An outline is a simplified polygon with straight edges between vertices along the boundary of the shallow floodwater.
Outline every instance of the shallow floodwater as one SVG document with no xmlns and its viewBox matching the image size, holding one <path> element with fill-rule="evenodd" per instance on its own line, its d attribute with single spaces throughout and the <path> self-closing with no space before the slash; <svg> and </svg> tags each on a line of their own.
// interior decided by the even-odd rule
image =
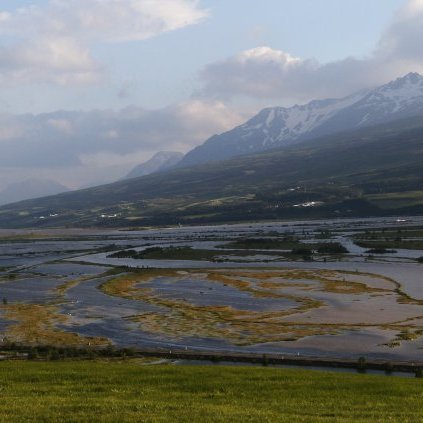
<svg viewBox="0 0 423 423">
<path fill-rule="evenodd" d="M 355 245 L 351 238 L 354 233 L 375 228 L 423 227 L 423 217 L 402 217 L 399 221 L 395 218 L 289 222 L 274 222 L 249 224 L 187 227 L 133 231 L 105 231 L 64 230 L 30 231 L 39 238 L 24 240 L 25 231 L 0 231 L 0 236 L 20 236 L 0 243 L 0 298 L 6 298 L 9 305 L 20 303 L 45 304 L 56 304 L 68 320 L 58 325 L 58 329 L 79 333 L 84 336 L 105 337 L 120 346 L 175 348 L 185 348 L 209 351 L 246 351 L 250 352 L 355 358 L 364 355 L 368 357 L 419 361 L 423 344 L 421 336 L 391 344 L 398 334 L 398 329 L 382 325 L 393 321 L 411 319 L 416 330 L 423 330 L 423 306 L 418 303 L 402 304 L 396 299 L 394 290 L 397 283 L 405 294 L 416 300 L 423 300 L 423 265 L 416 262 L 415 258 L 423 256 L 423 250 L 398 250 L 396 254 L 368 257 L 364 249 Z M 156 315 L 168 319 L 172 312 L 164 304 L 171 302 L 182 308 L 188 305 L 198 309 L 211 310 L 215 307 L 223 307 L 231 312 L 272 313 L 283 311 L 291 312 L 300 305 L 298 298 L 308 297 L 323 303 L 319 308 L 311 309 L 295 316 L 301 325 L 324 323 L 338 324 L 342 320 L 359 325 L 361 319 L 373 320 L 374 325 L 340 329 L 332 333 L 303 336 L 296 340 L 264 342 L 265 334 L 257 338 L 260 342 L 239 343 L 230 338 L 211 336 L 200 330 L 173 334 L 140 324 L 135 317 Z M 309 243 L 322 242 L 314 236 L 329 229 L 334 233 L 331 241 L 339 242 L 349 250 L 349 254 L 335 259 L 330 257 L 311 262 L 283 260 L 286 250 L 272 256 L 265 250 L 246 256 L 232 254 L 229 249 L 221 253 L 227 261 L 221 262 L 182 260 L 151 260 L 113 259 L 109 257 L 110 252 L 99 252 L 103 247 L 114 251 L 128 248 L 140 250 L 153 246 L 188 246 L 199 249 L 215 249 L 229 240 L 283 234 L 296 234 Z M 290 286 L 287 281 L 274 291 L 278 296 L 258 294 L 208 279 L 206 272 L 224 270 L 266 272 L 268 268 L 285 270 L 296 269 L 307 271 L 339 271 L 357 273 L 356 281 L 376 290 L 387 288 L 387 292 L 354 294 L 325 291 L 314 282 L 298 279 Z M 198 269 L 195 273 L 175 278 L 163 276 L 135 285 L 135 290 L 148 290 L 151 296 L 147 301 L 107 295 L 99 287 L 112 278 L 110 266 L 127 266 L 131 268 L 184 269 Z M 6 331 L 11 322 L 0 316 L 0 331 Z M 392 279 L 393 283 L 364 276 L 360 274 L 373 274 Z M 251 282 L 252 289 L 258 289 L 260 284 L 244 276 L 238 280 Z M 289 314 L 279 322 L 286 323 L 291 318 Z M 192 326 L 200 324 L 193 317 Z M 70 282 L 64 292 L 59 289 Z"/>
<path fill-rule="evenodd" d="M 272 311 L 282 309 L 287 309 L 297 306 L 296 302 L 288 299 L 256 298 L 252 294 L 240 291 L 225 285 L 220 285 L 204 280 L 201 275 L 194 278 L 179 278 L 176 280 L 164 277 L 155 279 L 153 282 L 142 284 L 142 288 L 152 289 L 152 294 L 164 299 L 180 299 L 194 305 L 205 306 L 216 306 L 223 305 L 232 307 L 238 310 L 247 310 L 255 311 L 259 310 L 266 311 Z"/>
</svg>

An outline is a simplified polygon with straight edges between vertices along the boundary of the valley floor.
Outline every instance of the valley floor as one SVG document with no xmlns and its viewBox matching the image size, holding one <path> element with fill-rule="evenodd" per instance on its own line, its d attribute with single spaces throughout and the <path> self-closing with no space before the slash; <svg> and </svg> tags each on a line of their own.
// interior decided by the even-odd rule
<svg viewBox="0 0 423 423">
<path fill-rule="evenodd" d="M 125 231 L 49 231 L 5 232 L 0 240 L 0 344 L 7 348 L 18 346 L 92 347 L 99 348 L 111 346 L 144 350 L 207 352 L 213 354 L 270 354 L 319 358 L 357 360 L 363 356 L 369 361 L 421 363 L 423 342 L 423 293 L 421 286 L 423 251 L 423 224 L 421 218 L 404 217 L 391 219 L 373 219 L 266 223 Z"/>
</svg>

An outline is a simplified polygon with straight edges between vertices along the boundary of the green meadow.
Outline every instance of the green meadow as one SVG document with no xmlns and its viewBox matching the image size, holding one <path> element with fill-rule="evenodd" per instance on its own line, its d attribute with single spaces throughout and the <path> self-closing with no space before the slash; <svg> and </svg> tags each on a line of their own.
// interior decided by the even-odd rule
<svg viewBox="0 0 423 423">
<path fill-rule="evenodd" d="M 423 379 L 328 372 L 306 370 L 251 367 L 147 365 L 134 361 L 110 362 L 84 361 L 44 362 L 6 361 L 0 363 L 0 422 L 173 422 L 177 421 L 204 422 L 377 422 L 415 422 L 423 420 Z"/>
</svg>

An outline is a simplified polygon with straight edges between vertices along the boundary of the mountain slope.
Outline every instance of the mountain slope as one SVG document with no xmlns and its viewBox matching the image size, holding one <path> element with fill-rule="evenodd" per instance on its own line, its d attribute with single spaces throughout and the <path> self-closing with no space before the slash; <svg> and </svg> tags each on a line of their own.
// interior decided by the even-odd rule
<svg viewBox="0 0 423 423">
<path fill-rule="evenodd" d="M 0 204 L 6 204 L 33 198 L 43 197 L 69 191 L 70 189 L 52 180 L 36 179 L 32 179 L 8 185 L 5 189 L 0 192 Z"/>
<path fill-rule="evenodd" d="M 423 119 L 419 117 L 314 140 L 272 151 L 194 167 L 173 170 L 75 192 L 67 193 L 42 199 L 26 201 L 0 208 L 0 227 L 20 227 L 72 225 L 77 226 L 118 226 L 246 220 L 272 218 L 303 217 L 360 216 L 423 212 Z M 384 201 L 396 198 L 394 205 L 387 209 L 380 206 Z M 40 215 L 44 216 L 55 215 L 52 219 L 39 219 Z M 398 193 L 402 193 L 402 200 L 398 201 Z"/>
<path fill-rule="evenodd" d="M 416 73 L 411 73 L 388 84 L 367 92 L 361 92 L 345 98 L 314 101 L 304 105 L 287 108 L 280 107 L 266 108 L 243 125 L 220 135 L 213 136 L 204 143 L 186 154 L 178 166 L 189 166 L 210 161 L 224 160 L 231 157 L 275 148 L 342 131 L 374 126 L 378 124 L 412 116 L 423 115 L 423 77 Z"/>
<path fill-rule="evenodd" d="M 147 161 L 139 165 L 134 168 L 126 175 L 124 179 L 133 178 L 148 175 L 153 173 L 167 170 L 173 167 L 179 163 L 184 156 L 184 154 L 179 152 L 166 151 L 162 151 L 157 153 L 151 158 Z"/>
</svg>

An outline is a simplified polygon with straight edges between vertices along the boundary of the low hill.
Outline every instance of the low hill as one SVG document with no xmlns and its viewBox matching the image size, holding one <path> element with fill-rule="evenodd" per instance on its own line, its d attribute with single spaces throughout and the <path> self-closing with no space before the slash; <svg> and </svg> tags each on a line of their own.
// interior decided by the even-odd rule
<svg viewBox="0 0 423 423">
<path fill-rule="evenodd" d="M 226 161 L 179 169 L 92 188 L 14 204 L 0 208 L 0 227 L 71 226 L 132 226 L 158 224 L 196 223 L 284 218 L 386 215 L 423 213 L 423 119 L 418 117 L 353 132 L 342 133 L 259 154 L 242 156 Z"/>
</svg>

